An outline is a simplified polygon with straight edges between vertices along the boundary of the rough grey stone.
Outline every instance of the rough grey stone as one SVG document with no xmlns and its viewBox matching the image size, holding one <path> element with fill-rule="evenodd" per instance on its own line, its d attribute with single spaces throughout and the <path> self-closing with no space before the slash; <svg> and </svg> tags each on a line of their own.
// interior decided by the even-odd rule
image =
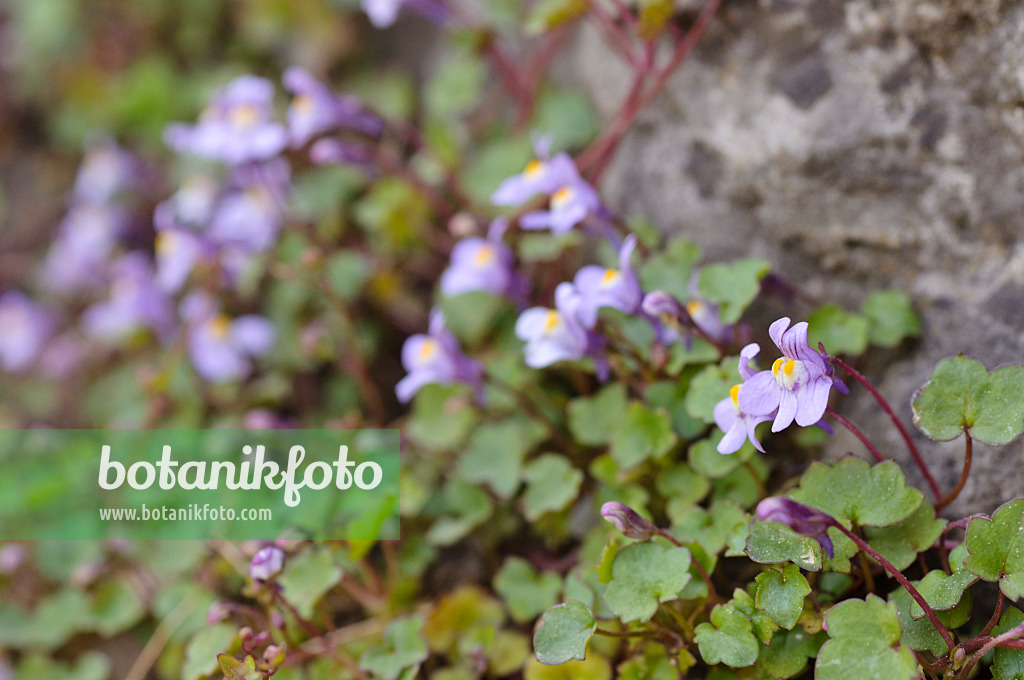
<svg viewBox="0 0 1024 680">
<path fill-rule="evenodd" d="M 910 292 L 925 324 L 923 340 L 899 352 L 871 350 L 863 367 L 910 424 L 910 399 L 940 359 L 963 351 L 991 366 L 1024 360 L 1024 241 L 1020 239 L 1024 201 L 1024 2 L 992 0 L 846 0 L 727 0 L 708 33 L 656 103 L 641 115 L 602 180 L 603 193 L 619 212 L 646 215 L 671 233 L 685 233 L 703 247 L 709 258 L 764 257 L 811 295 L 856 309 L 875 288 L 897 287 Z M 974 477 L 949 514 L 985 511 L 1024 493 L 1023 444 L 996 449 L 978 445 Z M 566 74 L 589 89 L 602 115 L 612 116 L 630 82 L 629 72 L 590 29 L 581 30 Z M 855 387 L 840 408 L 919 480 L 896 432 L 865 393 Z M 914 433 L 947 491 L 959 475 L 963 443 L 935 444 Z M 864 451 L 852 436 L 840 433 L 827 447 L 826 456 Z"/>
</svg>

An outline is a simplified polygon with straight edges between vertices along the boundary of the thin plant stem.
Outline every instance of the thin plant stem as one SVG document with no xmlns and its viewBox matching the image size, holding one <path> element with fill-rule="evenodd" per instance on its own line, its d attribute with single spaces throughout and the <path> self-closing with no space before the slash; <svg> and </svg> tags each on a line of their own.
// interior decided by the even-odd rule
<svg viewBox="0 0 1024 680">
<path fill-rule="evenodd" d="M 974 654 L 961 671 L 959 677 L 964 680 L 969 677 L 971 671 L 978 661 L 991 649 L 1000 645 L 1001 643 L 1014 640 L 1024 635 L 1024 623 L 1023 623 L 1006 632 L 990 640 Z"/>
<path fill-rule="evenodd" d="M 958 497 L 965 485 L 970 472 L 972 462 L 973 440 L 969 433 L 965 429 L 964 433 L 965 439 L 965 451 L 964 462 L 962 472 L 957 484 L 953 490 L 944 498 L 935 505 L 936 511 L 940 510 L 948 505 Z"/>
<path fill-rule="evenodd" d="M 695 567 L 703 580 L 709 589 L 709 598 L 714 605 L 718 605 L 721 601 L 717 593 L 717 591 L 709 574 L 701 562 L 695 557 L 691 555 L 692 559 L 691 562 Z M 678 547 L 686 547 L 667 531 L 661 528 L 655 528 L 659 535 Z"/>
<path fill-rule="evenodd" d="M 890 405 L 869 380 L 859 372 L 841 359 L 831 356 L 831 362 L 845 371 L 870 392 L 895 425 L 936 500 L 940 499 L 942 495 L 939 486 L 909 434 Z"/>
<path fill-rule="evenodd" d="M 1005 604 L 1005 596 L 1000 588 L 998 592 L 998 597 L 995 609 L 989 621 L 979 634 L 978 637 L 988 636 L 998 622 Z"/>
<path fill-rule="evenodd" d="M 899 582 L 919 605 L 943 638 L 951 652 L 954 647 L 953 638 L 948 630 L 942 625 L 934 611 L 919 592 L 902 573 L 883 557 L 858 535 L 837 521 L 834 526 L 857 544 L 860 549 L 874 559 Z"/>
<path fill-rule="evenodd" d="M 885 460 L 883 456 L 864 434 L 849 421 L 839 414 L 829 405 L 825 411 L 861 441 L 874 457 L 877 462 L 882 462 Z"/>
<path fill-rule="evenodd" d="M 605 630 L 607 629 L 596 628 L 593 634 L 616 638 L 641 637 L 650 637 L 650 632 L 646 631 L 630 631 L 620 632 Z"/>
</svg>

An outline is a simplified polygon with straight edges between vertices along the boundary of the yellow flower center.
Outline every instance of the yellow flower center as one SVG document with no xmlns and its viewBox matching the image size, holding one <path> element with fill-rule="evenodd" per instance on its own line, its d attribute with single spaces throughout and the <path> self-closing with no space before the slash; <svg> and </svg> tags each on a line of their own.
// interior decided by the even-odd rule
<svg viewBox="0 0 1024 680">
<path fill-rule="evenodd" d="M 772 372 L 775 377 L 777 384 L 784 389 L 791 390 L 803 374 L 805 370 L 801 361 L 790 359 L 786 357 L 781 357 L 774 362 L 772 368 Z"/>
<path fill-rule="evenodd" d="M 607 269 L 601 279 L 601 286 L 606 287 L 612 285 L 621 278 L 621 273 L 615 269 Z"/>
<path fill-rule="evenodd" d="M 693 300 L 686 304 L 686 309 L 689 315 L 693 317 L 701 313 L 704 307 L 704 306 L 699 300 Z"/>
<path fill-rule="evenodd" d="M 294 96 L 291 103 L 291 104 L 294 111 L 305 116 L 313 112 L 314 108 L 314 103 L 311 97 L 301 94 Z"/>
<path fill-rule="evenodd" d="M 737 415 L 740 413 L 740 409 L 738 401 L 738 397 L 741 386 L 742 385 L 738 384 L 730 388 L 729 394 L 731 399 L 734 411 Z"/>
<path fill-rule="evenodd" d="M 561 188 L 552 196 L 551 203 L 553 208 L 560 209 L 566 205 L 571 200 L 573 193 L 573 191 L 571 187 L 566 186 Z"/>
<path fill-rule="evenodd" d="M 419 348 L 418 357 L 421 361 L 429 360 L 437 351 L 437 344 L 435 340 L 431 339 L 425 339 Z"/>
<path fill-rule="evenodd" d="M 544 170 L 545 164 L 541 161 L 536 159 L 529 162 L 525 168 L 523 174 L 529 179 L 535 179 Z"/>
<path fill-rule="evenodd" d="M 229 112 L 229 119 L 232 124 L 239 127 L 248 127 L 253 125 L 259 120 L 259 110 L 255 105 L 249 104 L 241 104 L 231 108 Z"/>
<path fill-rule="evenodd" d="M 493 247 L 486 245 L 482 245 L 474 255 L 473 260 L 474 265 L 478 267 L 483 267 L 488 265 L 495 259 L 495 255 Z"/>
<path fill-rule="evenodd" d="M 548 310 L 545 318 L 544 331 L 545 333 L 549 333 L 556 329 L 561 324 L 561 318 L 559 312 L 553 309 L 552 310 Z"/>
<path fill-rule="evenodd" d="M 171 253 L 175 250 L 177 239 L 174 234 L 167 232 L 161 232 L 156 235 L 155 244 L 155 249 L 158 255 L 167 255 Z"/>
<path fill-rule="evenodd" d="M 212 335 L 214 339 L 219 340 L 226 338 L 229 332 L 231 323 L 230 319 L 225 314 L 219 314 L 211 319 L 209 323 L 210 334 Z"/>
</svg>

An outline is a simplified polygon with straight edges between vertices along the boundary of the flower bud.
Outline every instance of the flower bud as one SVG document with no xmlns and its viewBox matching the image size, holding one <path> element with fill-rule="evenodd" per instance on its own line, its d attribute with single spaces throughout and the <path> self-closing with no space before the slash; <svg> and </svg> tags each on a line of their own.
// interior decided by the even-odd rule
<svg viewBox="0 0 1024 680">
<path fill-rule="evenodd" d="M 618 502 L 611 501 L 603 504 L 600 512 L 603 518 L 612 524 L 627 537 L 644 540 L 649 538 L 657 532 L 656 527 L 649 521 L 641 516 L 628 506 Z"/>
<path fill-rule="evenodd" d="M 783 497 L 769 497 L 759 503 L 756 510 L 756 515 L 761 521 L 782 523 L 797 533 L 814 539 L 819 543 L 830 559 L 834 556 L 833 544 L 827 533 L 828 527 L 837 526 L 836 520 L 824 512 Z"/>
<path fill-rule="evenodd" d="M 230 611 L 223 601 L 214 601 L 207 610 L 206 620 L 208 624 L 213 625 L 227 619 L 230 615 Z"/>
<path fill-rule="evenodd" d="M 249 570 L 249 577 L 254 580 L 264 581 L 269 580 L 276 576 L 282 569 L 284 564 L 285 554 L 280 548 L 269 546 L 262 549 L 255 554 L 250 563 Z"/>
</svg>

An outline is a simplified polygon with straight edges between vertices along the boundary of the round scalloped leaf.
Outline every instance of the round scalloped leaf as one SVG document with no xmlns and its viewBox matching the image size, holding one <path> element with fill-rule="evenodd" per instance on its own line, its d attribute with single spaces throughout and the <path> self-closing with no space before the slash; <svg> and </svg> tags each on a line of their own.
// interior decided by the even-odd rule
<svg viewBox="0 0 1024 680">
<path fill-rule="evenodd" d="M 407 669 L 416 669 L 429 655 L 427 645 L 422 634 L 424 619 L 420 615 L 393 620 L 385 629 L 382 645 L 370 649 L 362 655 L 359 662 L 360 668 L 384 680 L 395 680 L 404 674 Z"/>
<path fill-rule="evenodd" d="M 861 526 L 883 527 L 895 524 L 911 516 L 923 502 L 923 495 L 916 489 L 907 486 L 904 474 L 894 461 L 886 461 L 872 466 L 862 459 L 848 457 L 831 466 L 816 462 L 812 464 L 803 477 L 799 488 L 789 495 L 793 500 L 818 508 L 838 519 L 849 519 Z"/>
<path fill-rule="evenodd" d="M 1024 650 L 996 648 L 994 652 L 993 663 L 990 669 L 994 680 L 1015 680 L 1024 677 Z M 995 636 L 1005 633 L 1024 622 L 1024 613 L 1013 607 L 1008 607 L 1003 614 L 999 623 L 993 630 L 991 634 Z"/>
<path fill-rule="evenodd" d="M 732 604 L 717 605 L 711 614 L 711 623 L 701 623 L 695 630 L 695 636 L 701 655 L 708 664 L 723 663 L 734 668 L 750 666 L 756 662 L 759 650 L 758 640 L 753 633 L 753 623 Z"/>
<path fill-rule="evenodd" d="M 825 625 L 830 639 L 821 647 L 815 667 L 815 680 L 908 680 L 919 677 L 917 663 L 911 650 L 900 644 L 901 629 L 895 606 L 870 593 L 866 600 L 847 600 L 833 607 L 825 614 Z"/>
<path fill-rule="evenodd" d="M 624 415 L 616 414 L 622 426 L 611 442 L 610 454 L 622 469 L 629 469 L 651 457 L 659 457 L 665 454 L 676 444 L 677 438 L 673 430 L 670 417 L 664 409 L 651 409 L 641 402 L 631 402 Z"/>
<path fill-rule="evenodd" d="M 550 572 L 538 572 L 525 560 L 519 557 L 510 557 L 495 576 L 494 587 L 497 593 L 502 596 L 513 619 L 518 622 L 531 622 L 557 600 L 563 581 L 557 574 Z"/>
<path fill-rule="evenodd" d="M 1018 499 L 1005 504 L 995 511 L 992 518 L 973 518 L 967 528 L 966 544 L 968 555 L 964 561 L 966 570 L 985 581 L 998 582 L 1002 591 L 1009 599 L 1014 600 L 1024 596 L 1024 499 Z"/>
<path fill-rule="evenodd" d="M 551 665 L 561 664 L 571 660 L 585 660 L 587 644 L 597 627 L 592 612 L 581 602 L 572 599 L 567 602 L 550 608 L 544 614 L 534 636 L 534 647 L 537 660 L 544 664 Z"/>
<path fill-rule="evenodd" d="M 605 602 L 611 610 L 625 622 L 649 620 L 656 611 L 659 603 L 675 599 L 691 578 L 689 571 L 691 555 L 688 549 L 679 547 L 667 548 L 655 543 L 639 543 L 628 546 L 616 555 L 612 568 L 612 578 L 604 595 Z"/>
<path fill-rule="evenodd" d="M 790 630 L 795 626 L 803 608 L 804 599 L 810 592 L 810 586 L 797 566 L 790 564 L 780 569 L 775 569 L 761 573 L 756 578 L 757 587 L 755 600 L 757 608 L 763 611 L 774 621 L 785 629 Z"/>
<path fill-rule="evenodd" d="M 915 425 L 928 437 L 937 441 L 953 440 L 966 430 L 977 440 L 993 445 L 1005 444 L 1024 432 L 1024 392 L 1019 388 L 1024 382 L 1024 366 L 1018 365 L 1003 366 L 989 373 L 983 364 L 975 359 L 960 355 L 940 361 L 928 382 L 915 393 L 912 403 Z"/>
<path fill-rule="evenodd" d="M 743 259 L 730 263 L 717 263 L 702 267 L 698 276 L 698 290 L 701 296 L 709 301 L 720 303 L 720 318 L 726 324 L 736 323 L 748 306 L 759 295 L 761 279 L 772 269 L 767 261 L 754 259 Z"/>
</svg>

